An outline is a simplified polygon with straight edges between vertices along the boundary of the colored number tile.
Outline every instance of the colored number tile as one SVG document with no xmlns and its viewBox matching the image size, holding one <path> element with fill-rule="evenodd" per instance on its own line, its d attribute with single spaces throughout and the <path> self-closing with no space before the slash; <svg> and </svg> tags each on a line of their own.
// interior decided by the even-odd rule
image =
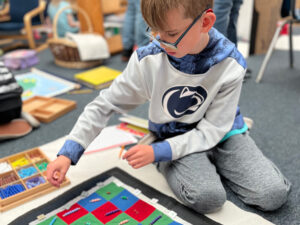
<svg viewBox="0 0 300 225">
<path fill-rule="evenodd" d="M 95 216 L 90 213 L 88 213 L 88 214 L 80 218 L 71 224 L 72 225 L 83 225 L 87 224 L 96 225 L 103 225 L 103 223 L 98 220 Z M 55 223 L 54 225 L 56 225 Z"/>
<path fill-rule="evenodd" d="M 123 211 L 125 211 L 138 201 L 139 199 L 128 191 L 124 189 L 122 192 L 121 192 L 115 197 L 109 202 L 111 202 L 115 205 L 120 209 Z"/>
<path fill-rule="evenodd" d="M 94 193 L 92 194 L 86 198 L 79 201 L 78 204 L 84 208 L 88 211 L 91 212 L 97 208 L 101 206 L 107 202 L 107 200 L 103 198 L 104 197 L 98 195 L 97 193 Z M 100 201 L 92 201 L 96 199 Z"/>
<path fill-rule="evenodd" d="M 103 197 L 104 198 L 109 201 L 110 200 L 116 196 L 117 195 L 125 189 L 123 188 L 118 186 L 114 183 L 111 183 L 103 187 L 96 191 L 96 193 Z"/>
<path fill-rule="evenodd" d="M 122 213 L 122 211 L 115 206 L 115 205 L 110 202 L 106 202 L 105 204 L 99 207 L 95 210 L 91 212 L 95 217 L 103 223 L 105 224 L 110 221 L 114 219 L 116 217 Z"/>
<path fill-rule="evenodd" d="M 53 216 L 49 218 L 40 223 L 37 224 L 40 225 L 50 225 L 52 223 L 54 225 L 67 225 L 67 223 L 66 223 L 60 219 L 60 218 L 56 216 Z M 56 218 L 56 219 L 53 218 L 57 217 Z"/>
<path fill-rule="evenodd" d="M 117 225 L 122 224 L 123 221 L 129 221 L 123 224 L 125 225 L 137 225 L 139 224 L 138 221 L 135 220 L 129 216 L 125 213 L 121 213 L 121 214 L 106 224 L 107 225 Z"/>
<path fill-rule="evenodd" d="M 173 220 L 158 210 L 155 210 L 151 215 L 144 220 L 142 222 L 143 225 L 155 224 L 156 225 L 166 225 L 170 224 Z"/>
<path fill-rule="evenodd" d="M 57 214 L 57 216 L 65 222 L 65 223 L 70 224 L 85 215 L 88 214 L 88 211 L 83 208 L 77 203 L 73 205 L 68 209 L 63 211 Z"/>
<path fill-rule="evenodd" d="M 143 221 L 144 220 L 151 214 L 154 212 L 155 208 L 149 204 L 141 200 L 138 200 L 136 203 L 127 210 L 124 212 L 139 222 Z"/>
</svg>

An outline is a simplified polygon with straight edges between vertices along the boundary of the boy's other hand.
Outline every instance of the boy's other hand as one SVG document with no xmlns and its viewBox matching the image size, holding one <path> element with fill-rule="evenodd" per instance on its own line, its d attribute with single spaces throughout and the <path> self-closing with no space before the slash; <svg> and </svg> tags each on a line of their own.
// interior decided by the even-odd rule
<svg viewBox="0 0 300 225">
<path fill-rule="evenodd" d="M 131 148 L 124 154 L 122 158 L 127 160 L 129 164 L 130 165 L 134 168 L 137 169 L 154 162 L 155 159 L 153 147 L 149 145 L 135 145 L 135 146 Z"/>
<path fill-rule="evenodd" d="M 62 155 L 60 155 L 53 161 L 48 164 L 47 169 L 47 180 L 53 185 L 57 187 L 60 187 L 60 185 L 63 181 L 68 170 L 71 164 L 71 160 L 67 157 Z"/>
</svg>

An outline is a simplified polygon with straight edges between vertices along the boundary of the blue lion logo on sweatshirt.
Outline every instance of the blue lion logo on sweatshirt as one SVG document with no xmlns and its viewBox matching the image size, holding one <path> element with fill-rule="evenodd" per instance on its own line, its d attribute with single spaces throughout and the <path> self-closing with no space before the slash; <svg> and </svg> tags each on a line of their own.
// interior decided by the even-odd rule
<svg viewBox="0 0 300 225">
<path fill-rule="evenodd" d="M 196 87 L 186 86 L 176 86 L 178 87 L 173 87 L 166 91 L 166 92 L 163 96 L 162 103 L 164 110 L 166 113 L 175 118 L 179 118 L 185 115 L 194 113 L 194 112 L 198 110 L 205 100 L 207 96 L 207 92 L 204 88 L 200 86 Z"/>
</svg>

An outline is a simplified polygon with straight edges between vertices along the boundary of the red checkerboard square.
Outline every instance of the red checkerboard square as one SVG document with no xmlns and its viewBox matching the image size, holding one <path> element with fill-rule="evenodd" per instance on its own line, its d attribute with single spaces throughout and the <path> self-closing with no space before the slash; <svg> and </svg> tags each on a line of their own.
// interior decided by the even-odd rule
<svg viewBox="0 0 300 225">
<path fill-rule="evenodd" d="M 109 215 L 105 215 L 108 213 L 118 209 L 115 205 L 110 202 L 106 202 L 106 203 L 93 211 L 92 212 L 93 215 L 104 224 L 110 221 L 116 217 L 120 214 L 123 212 L 120 210 L 117 212 L 113 213 Z"/>
<path fill-rule="evenodd" d="M 76 203 L 68 209 L 61 212 L 57 214 L 58 217 L 62 219 L 65 223 L 70 224 L 80 218 L 88 213 L 88 211 L 80 206 L 78 203 Z M 80 209 L 68 215 L 64 215 L 67 213 L 77 208 L 78 208 Z"/>
<path fill-rule="evenodd" d="M 124 212 L 127 214 L 139 222 L 140 222 L 147 218 L 155 209 L 154 207 L 145 202 L 141 200 L 138 200 L 134 205 Z"/>
</svg>

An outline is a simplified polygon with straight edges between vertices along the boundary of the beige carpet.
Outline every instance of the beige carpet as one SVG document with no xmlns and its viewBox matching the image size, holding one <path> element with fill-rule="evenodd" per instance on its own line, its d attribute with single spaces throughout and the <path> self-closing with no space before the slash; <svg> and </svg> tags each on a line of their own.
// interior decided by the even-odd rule
<svg viewBox="0 0 300 225">
<path fill-rule="evenodd" d="M 0 224 L 3 225 L 7 224 L 15 219 L 19 216 L 45 203 L 61 194 L 71 188 L 81 183 L 86 180 L 114 167 L 118 167 L 145 183 L 167 195 L 175 198 L 164 178 L 156 169 L 154 165 L 150 165 L 136 170 L 131 168 L 126 162 L 118 158 L 119 148 L 112 149 L 95 153 L 83 155 L 79 162 L 76 166 L 72 166 L 66 175 L 70 179 L 71 184 L 67 186 L 45 195 L 0 214 Z M 267 225 L 274 224 L 257 215 L 246 211 L 239 208 L 231 202 L 227 201 L 222 209 L 216 213 L 206 215 L 207 217 L 225 225 Z M 51 160 L 55 159 L 56 154 L 64 142 L 65 138 L 61 138 L 52 142 L 40 147 L 43 151 Z"/>
</svg>

